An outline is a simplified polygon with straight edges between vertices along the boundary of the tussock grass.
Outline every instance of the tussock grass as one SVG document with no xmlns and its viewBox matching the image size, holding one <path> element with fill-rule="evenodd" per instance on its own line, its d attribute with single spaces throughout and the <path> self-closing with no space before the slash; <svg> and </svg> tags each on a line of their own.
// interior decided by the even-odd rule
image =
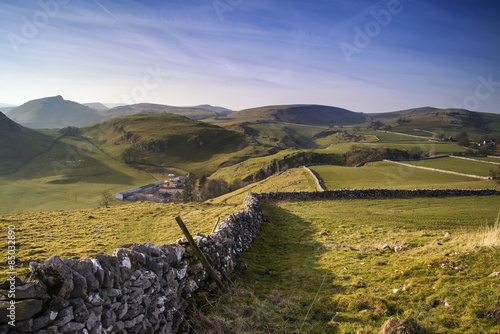
<svg viewBox="0 0 500 334">
<path fill-rule="evenodd" d="M 499 223 L 500 215 L 500 211 L 494 224 L 490 225 L 486 224 L 481 226 L 477 231 L 469 234 L 464 237 L 467 242 L 466 248 L 473 249 L 480 247 L 486 247 L 491 249 L 495 249 L 500 248 L 500 221 Z"/>
</svg>

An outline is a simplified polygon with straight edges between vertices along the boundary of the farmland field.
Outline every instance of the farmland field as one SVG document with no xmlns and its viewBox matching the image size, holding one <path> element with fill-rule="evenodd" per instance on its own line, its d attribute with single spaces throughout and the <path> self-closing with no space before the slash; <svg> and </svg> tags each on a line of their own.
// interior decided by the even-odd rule
<svg viewBox="0 0 500 334">
<path fill-rule="evenodd" d="M 493 244 L 481 237 L 486 223 L 493 225 L 500 207 L 500 197 L 486 197 L 345 200 L 271 204 L 265 205 L 269 220 L 253 247 L 244 257 L 249 267 L 233 288 L 230 294 L 222 296 L 215 308 L 200 312 L 191 320 L 197 330 L 209 325 L 221 333 L 377 333 L 385 321 L 392 317 L 404 318 L 412 316 L 427 333 L 498 333 L 500 325 L 484 318 L 484 313 L 498 308 L 498 277 L 488 277 L 491 273 L 499 271 L 500 250 L 489 248 L 494 245 L 499 246 L 499 230 Z"/>
<path fill-rule="evenodd" d="M 456 158 L 447 157 L 447 158 L 432 159 L 428 160 L 416 161 L 404 162 L 416 166 L 420 166 L 433 168 L 440 169 L 462 173 L 475 175 L 482 176 L 489 176 L 489 172 L 494 166 L 492 165 L 474 161 Z"/>
<path fill-rule="evenodd" d="M 425 170 L 394 164 L 387 162 L 376 162 L 360 167 L 328 166 L 312 166 L 310 167 L 319 177 L 323 182 L 325 188 L 330 190 L 346 188 L 354 189 L 361 188 L 427 189 L 442 189 L 447 188 L 468 189 L 499 188 L 497 184 L 493 181 L 487 180 L 481 180 L 468 177 Z"/>
</svg>

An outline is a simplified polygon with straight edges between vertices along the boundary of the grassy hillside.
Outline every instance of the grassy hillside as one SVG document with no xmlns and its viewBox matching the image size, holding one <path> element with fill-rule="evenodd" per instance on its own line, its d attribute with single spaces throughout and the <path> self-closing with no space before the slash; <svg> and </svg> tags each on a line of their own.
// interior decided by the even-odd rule
<svg viewBox="0 0 500 334">
<path fill-rule="evenodd" d="M 55 140 L 55 132 L 51 135 L 23 127 L 11 120 L 2 113 L 0 113 L 0 176 L 14 171 L 30 158 L 50 148 Z"/>
<path fill-rule="evenodd" d="M 428 333 L 497 333 L 500 329 L 500 323 L 485 319 L 485 312 L 498 309 L 497 278 L 487 276 L 499 270 L 500 250 L 488 246 L 500 246 L 497 227 L 496 240 L 484 238 L 485 222 L 491 227 L 497 216 L 500 197 L 386 199 L 352 200 L 273 204 L 264 206 L 270 219 L 244 259 L 249 266 L 228 295 L 222 296 L 215 308 L 205 308 L 189 321 L 198 333 L 204 333 L 203 328 L 211 328 L 213 333 L 379 333 L 382 324 L 392 317 L 401 318 L 412 317 Z"/>
<path fill-rule="evenodd" d="M 78 127 L 88 125 L 102 120 L 102 116 L 93 109 L 71 101 L 65 100 L 60 96 L 54 96 L 30 101 L 14 109 L 9 112 L 9 117 L 16 122 L 26 127 L 33 128 L 61 128 L 69 126 L 74 126 Z"/>
<path fill-rule="evenodd" d="M 450 188 L 467 189 L 500 188 L 493 180 L 481 180 L 457 175 L 449 174 L 403 166 L 386 162 L 376 162 L 360 167 L 330 166 L 314 166 L 310 167 L 319 177 L 323 182 L 324 187 L 330 190 L 347 188 L 350 189 L 371 188 L 416 189 L 441 189 Z M 454 160 L 447 163 L 442 162 L 441 168 L 450 170 L 462 163 Z M 425 163 L 439 162 L 439 160 L 427 160 Z M 413 163 L 418 164 L 423 163 L 423 161 Z"/>
<path fill-rule="evenodd" d="M 462 109 L 439 109 L 428 107 L 387 113 L 373 114 L 369 114 L 368 118 L 373 120 L 392 125 L 393 131 L 423 136 L 431 137 L 435 134 L 444 134 L 447 136 L 453 136 L 458 132 L 465 131 L 469 132 L 473 137 L 491 133 L 496 134 L 500 133 L 500 114 L 474 112 Z"/>
<path fill-rule="evenodd" d="M 0 214 L 68 209 L 93 208 L 98 206 L 102 191 L 107 190 L 113 193 L 137 187 L 155 181 L 147 175 L 111 158 L 100 151 L 83 138 L 79 137 L 64 137 L 55 144 L 53 148 L 30 161 L 18 171 L 8 175 L 0 176 Z"/>
<path fill-rule="evenodd" d="M 174 166 L 199 174 L 207 173 L 215 171 L 219 165 L 228 161 L 238 161 L 248 156 L 264 154 L 263 152 L 248 143 L 247 137 L 243 134 L 213 125 L 192 120 L 186 117 L 170 114 L 151 113 L 123 116 L 83 128 L 85 135 L 106 152 L 117 159 L 129 161 L 130 163 L 151 164 L 161 166 Z M 124 152 L 128 152 L 126 157 Z"/>
<path fill-rule="evenodd" d="M 318 189 L 314 180 L 310 173 L 303 168 L 294 168 L 267 178 L 263 180 L 246 186 L 240 189 L 207 201 L 210 203 L 219 203 L 236 205 L 242 203 L 247 194 L 251 192 L 254 193 L 276 192 L 280 191 L 284 192 L 305 191 L 317 191 Z"/>
<path fill-rule="evenodd" d="M 17 268 L 20 277 L 27 272 L 27 268 L 30 261 L 42 261 L 55 254 L 62 258 L 66 258 L 75 256 L 88 257 L 103 253 L 111 254 L 113 250 L 127 244 L 136 243 L 152 242 L 157 245 L 174 242 L 183 235 L 174 218 L 180 215 L 190 231 L 194 234 L 198 232 L 206 234 L 210 233 L 218 217 L 222 219 L 235 211 L 235 207 L 209 204 L 177 204 L 135 203 L 127 205 L 116 206 L 108 209 L 103 208 L 86 210 L 62 211 L 9 215 L 0 215 L 0 234 L 6 235 L 8 225 L 14 225 L 16 229 L 16 256 L 20 261 Z M 6 264 L 3 260 L 0 264 L 0 281 L 5 280 L 7 269 Z M 6 239 L 0 241 L 0 249 L 6 252 L 7 244 Z"/>
<path fill-rule="evenodd" d="M 269 120 L 274 120 L 282 122 L 315 125 L 326 125 L 333 124 L 338 125 L 357 124 L 364 123 L 366 120 L 364 115 L 340 108 L 318 105 L 280 105 L 276 106 L 269 106 L 257 108 L 247 109 L 235 112 L 230 116 L 257 117 Z"/>
<path fill-rule="evenodd" d="M 218 115 L 215 111 L 207 110 L 202 108 L 192 107 L 178 107 L 165 105 L 145 103 L 131 105 L 121 106 L 102 111 L 101 112 L 105 119 L 109 119 L 122 116 L 143 113 L 168 113 L 180 115 L 196 120 L 200 120 Z"/>
</svg>

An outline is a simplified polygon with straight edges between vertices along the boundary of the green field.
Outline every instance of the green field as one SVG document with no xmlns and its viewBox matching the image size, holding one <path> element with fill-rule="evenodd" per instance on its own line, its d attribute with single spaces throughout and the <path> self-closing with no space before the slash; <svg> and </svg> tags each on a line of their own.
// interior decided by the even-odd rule
<svg viewBox="0 0 500 334">
<path fill-rule="evenodd" d="M 293 168 L 255 183 L 246 186 L 240 189 L 207 201 L 210 203 L 224 203 L 237 205 L 241 204 L 246 196 L 250 192 L 254 193 L 277 192 L 313 191 L 318 191 L 315 181 L 309 172 L 303 168 Z"/>
<path fill-rule="evenodd" d="M 402 189 L 441 189 L 448 188 L 469 189 L 500 188 L 494 181 L 476 179 L 457 175 L 425 170 L 394 164 L 387 162 L 376 162 L 360 167 L 330 166 L 312 166 L 310 167 L 319 177 L 323 182 L 324 187 L 330 190 L 348 188 L 348 189 L 375 188 Z M 438 160 L 428 160 L 429 162 Z"/>
<path fill-rule="evenodd" d="M 203 333 L 203 328 L 211 328 L 213 333 L 378 333 L 383 323 L 392 317 L 402 318 L 411 317 L 428 333 L 499 333 L 500 324 L 483 319 L 484 312 L 498 309 L 498 290 L 499 278 L 489 278 L 490 274 L 499 270 L 500 248 L 491 249 L 490 246 L 500 247 L 500 231 L 496 230 L 496 240 L 488 242 L 481 233 L 486 223 L 492 224 L 496 219 L 500 205 L 500 197 L 385 199 L 349 200 L 272 204 L 264 206 L 269 219 L 251 250 L 243 257 L 249 267 L 233 287 L 231 293 L 222 296 L 214 308 L 204 308 L 190 320 L 196 331 Z M 400 245 L 400 252 L 393 251 Z"/>
<path fill-rule="evenodd" d="M 144 173 L 130 167 L 107 156 L 81 137 L 64 137 L 51 150 L 35 158 L 17 172 L 4 176 L 0 176 L 0 214 L 68 209 L 80 209 L 97 207 L 102 191 L 106 190 L 114 193 L 150 183 L 156 181 Z"/>
<path fill-rule="evenodd" d="M 455 172 L 475 175 L 482 176 L 489 176 L 489 172 L 494 165 L 462 159 L 457 158 L 445 157 L 447 158 L 432 159 L 428 160 L 405 162 L 406 163 L 418 166 L 428 167 L 433 168 L 446 170 Z"/>
<path fill-rule="evenodd" d="M 144 202 L 106 208 L 68 211 L 60 211 L 11 215 L 0 215 L 0 235 L 7 236 L 7 226 L 14 225 L 16 234 L 16 257 L 19 261 L 16 269 L 20 277 L 26 273 L 30 261 L 43 261 L 49 257 L 55 255 L 65 258 L 76 256 L 83 257 L 90 257 L 102 253 L 111 254 L 113 250 L 127 244 L 151 242 L 157 245 L 174 242 L 183 235 L 175 220 L 175 216 L 181 216 L 193 236 L 197 232 L 205 234 L 210 233 L 218 217 L 222 219 L 238 210 L 235 206 L 228 206 L 198 203 L 194 204 L 160 204 Z M 0 262 L 0 282 L 6 278 L 7 267 L 5 261 Z M 4 253 L 7 249 L 7 238 L 2 238 L 0 242 L 0 248 Z"/>
</svg>

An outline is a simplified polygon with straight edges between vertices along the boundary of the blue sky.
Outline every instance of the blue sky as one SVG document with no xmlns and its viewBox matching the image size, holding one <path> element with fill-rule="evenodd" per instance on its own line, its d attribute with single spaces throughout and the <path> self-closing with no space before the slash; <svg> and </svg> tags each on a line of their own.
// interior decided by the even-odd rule
<svg viewBox="0 0 500 334">
<path fill-rule="evenodd" d="M 0 6 L 0 103 L 20 104 L 36 98 L 58 95 L 77 102 L 132 103 L 148 102 L 184 106 L 207 103 L 237 110 L 271 104 L 313 103 L 342 107 L 358 112 L 383 112 L 423 106 L 448 107 L 463 107 L 474 110 L 500 113 L 500 2 L 488 0 L 395 0 L 373 1 L 323 0 L 310 1 L 258 0 L 115 1 L 105 0 L 42 0 L 33 1 L 3 0 Z"/>
</svg>

